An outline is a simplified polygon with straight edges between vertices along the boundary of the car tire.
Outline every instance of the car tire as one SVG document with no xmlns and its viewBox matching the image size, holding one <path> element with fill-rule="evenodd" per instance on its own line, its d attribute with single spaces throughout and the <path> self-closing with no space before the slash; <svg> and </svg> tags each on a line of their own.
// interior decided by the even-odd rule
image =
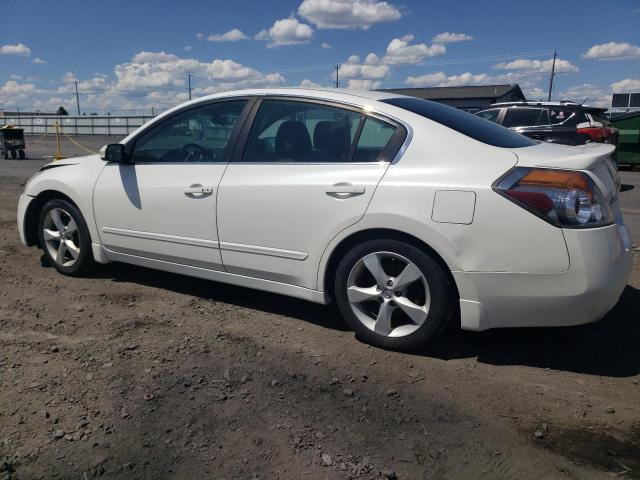
<svg viewBox="0 0 640 480">
<path fill-rule="evenodd" d="M 25 151 L 21 149 L 21 150 L 18 151 L 18 155 L 19 159 L 24 159 L 26 158 Z"/>
<path fill-rule="evenodd" d="M 336 270 L 334 289 L 334 298 L 343 317 L 359 338 L 369 344 L 386 349 L 402 351 L 413 351 L 423 347 L 437 338 L 450 323 L 456 312 L 456 295 L 450 276 L 430 254 L 415 246 L 398 240 L 381 239 L 363 242 L 352 249 L 341 259 Z"/>
<path fill-rule="evenodd" d="M 10 153 L 11 153 L 11 155 L 12 159 L 16 159 L 17 157 L 17 153 L 15 149 L 12 149 Z"/>
<path fill-rule="evenodd" d="M 70 276 L 81 276 L 90 272 L 95 266 L 92 250 L 90 235 L 85 220 L 78 208 L 71 202 L 61 199 L 53 199 L 46 202 L 41 210 L 38 223 L 38 234 L 41 247 L 47 260 L 60 273 Z"/>
</svg>

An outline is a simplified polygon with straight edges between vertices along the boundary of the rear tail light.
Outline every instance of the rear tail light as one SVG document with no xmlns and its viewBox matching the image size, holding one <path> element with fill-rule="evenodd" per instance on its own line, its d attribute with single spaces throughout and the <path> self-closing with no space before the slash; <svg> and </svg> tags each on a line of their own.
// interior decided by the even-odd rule
<svg viewBox="0 0 640 480">
<path fill-rule="evenodd" d="M 613 129 L 606 127 L 588 127 L 584 128 L 578 128 L 577 131 L 578 134 L 588 135 L 591 141 L 601 143 L 608 143 L 609 139 L 613 132 Z"/>
<path fill-rule="evenodd" d="M 602 193 L 590 177 L 585 172 L 537 168 L 516 167 L 506 175 L 497 181 L 494 188 L 497 192 L 552 224 L 559 227 L 582 228 L 601 226 L 613 223 L 614 216 Z"/>
</svg>

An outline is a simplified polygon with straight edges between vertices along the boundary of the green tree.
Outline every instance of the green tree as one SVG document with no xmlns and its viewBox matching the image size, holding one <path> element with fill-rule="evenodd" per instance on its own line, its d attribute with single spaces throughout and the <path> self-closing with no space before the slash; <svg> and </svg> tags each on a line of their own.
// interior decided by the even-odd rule
<svg viewBox="0 0 640 480">
<path fill-rule="evenodd" d="M 56 115 L 69 115 L 67 111 L 63 106 L 59 106 L 58 111 L 57 109 Z"/>
</svg>

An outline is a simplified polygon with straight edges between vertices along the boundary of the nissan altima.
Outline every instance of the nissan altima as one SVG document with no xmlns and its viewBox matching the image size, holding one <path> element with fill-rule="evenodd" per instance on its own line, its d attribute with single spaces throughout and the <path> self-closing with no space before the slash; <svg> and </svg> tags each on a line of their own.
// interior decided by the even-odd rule
<svg viewBox="0 0 640 480">
<path fill-rule="evenodd" d="M 50 162 L 28 181 L 18 203 L 18 227 L 23 244 L 40 247 L 51 265 L 64 275 L 86 275 L 97 263 L 122 262 L 324 303 L 335 301 L 343 318 L 362 340 L 386 348 L 411 351 L 433 340 L 451 323 L 476 331 L 493 328 L 574 325 L 598 320 L 618 301 L 632 268 L 631 242 L 618 205 L 619 177 L 612 159 L 613 145 L 596 144 L 569 146 L 540 143 L 486 120 L 444 105 L 389 93 L 292 88 L 247 90 L 202 97 L 166 111 L 118 143 L 104 147 L 101 154 Z"/>
</svg>

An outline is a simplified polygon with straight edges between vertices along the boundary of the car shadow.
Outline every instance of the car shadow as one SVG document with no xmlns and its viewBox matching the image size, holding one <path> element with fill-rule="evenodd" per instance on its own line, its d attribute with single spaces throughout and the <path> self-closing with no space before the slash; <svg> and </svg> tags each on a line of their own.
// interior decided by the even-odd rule
<svg viewBox="0 0 640 480">
<path fill-rule="evenodd" d="M 622 184 L 620 188 L 620 192 L 626 192 L 634 189 L 635 188 L 634 185 L 626 184 Z"/>
<path fill-rule="evenodd" d="M 625 289 L 618 304 L 599 322 L 572 327 L 528 328 L 499 329 L 482 332 L 470 332 L 451 328 L 439 340 L 417 354 L 440 359 L 477 358 L 477 362 L 495 365 L 520 365 L 594 375 L 614 377 L 628 377 L 640 374 L 640 320 L 637 315 L 640 310 L 640 290 L 628 285 Z"/>
<path fill-rule="evenodd" d="M 115 282 L 129 282 L 198 297 L 202 299 L 215 301 L 275 314 L 296 318 L 313 324 L 340 331 L 348 331 L 348 328 L 341 318 L 336 308 L 333 304 L 326 306 L 278 294 L 191 277 L 120 263 L 114 263 L 101 266 L 91 277 L 109 279 Z"/>
<path fill-rule="evenodd" d="M 640 321 L 637 316 L 640 309 L 640 290 L 627 285 L 618 304 L 599 322 L 572 327 L 522 328 L 508 328 L 477 332 L 464 331 L 455 325 L 451 327 L 436 341 L 421 351 L 411 354 L 445 360 L 471 358 L 476 358 L 478 362 L 494 365 L 517 365 L 612 377 L 628 377 L 640 374 Z M 100 267 L 92 276 L 111 280 L 115 282 L 129 282 L 184 294 L 302 320 L 309 323 L 338 331 L 349 331 L 333 303 L 326 306 L 276 294 L 130 265 L 114 263 Z"/>
</svg>

